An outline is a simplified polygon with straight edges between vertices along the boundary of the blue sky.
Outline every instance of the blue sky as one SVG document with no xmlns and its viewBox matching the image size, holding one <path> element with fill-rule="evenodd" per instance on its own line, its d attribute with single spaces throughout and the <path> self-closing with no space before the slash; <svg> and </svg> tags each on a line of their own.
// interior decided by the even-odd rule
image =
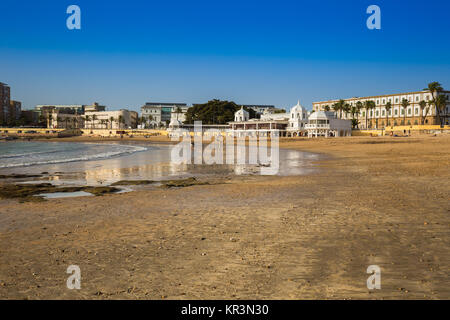
<svg viewBox="0 0 450 320">
<path fill-rule="evenodd" d="M 201 103 L 214 98 L 232 100 L 241 104 L 271 104 L 285 108 L 294 105 L 298 99 L 309 109 L 313 101 L 423 89 L 429 81 L 439 81 L 446 89 L 450 89 L 450 0 L 396 0 L 254 1 L 195 1 L 100 1 L 92 0 L 24 1 L 2 0 L 0 4 L 0 81 L 11 85 L 12 98 L 23 102 L 24 108 L 31 108 L 38 104 L 88 104 L 96 101 L 112 109 L 127 108 L 136 110 L 147 101 Z M 81 9 L 81 30 L 67 30 L 66 25 L 66 7 L 76 3 Z M 381 30 L 368 30 L 366 8 L 374 3 L 381 8 Z"/>
</svg>

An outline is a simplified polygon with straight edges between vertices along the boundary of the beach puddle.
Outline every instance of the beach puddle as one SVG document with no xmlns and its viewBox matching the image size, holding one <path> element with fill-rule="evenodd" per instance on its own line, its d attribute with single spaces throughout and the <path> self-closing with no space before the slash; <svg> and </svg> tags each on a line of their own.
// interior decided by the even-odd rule
<svg viewBox="0 0 450 320">
<path fill-rule="evenodd" d="M 82 191 L 78 191 L 76 192 L 62 192 L 48 193 L 44 193 L 36 195 L 35 196 L 44 198 L 45 199 L 50 199 L 67 198 L 78 197 L 95 196 L 91 193 L 86 192 Z"/>
</svg>

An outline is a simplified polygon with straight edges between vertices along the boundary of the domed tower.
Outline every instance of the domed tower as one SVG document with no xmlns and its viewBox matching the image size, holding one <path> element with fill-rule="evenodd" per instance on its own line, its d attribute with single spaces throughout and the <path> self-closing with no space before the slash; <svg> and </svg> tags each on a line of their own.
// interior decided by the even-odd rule
<svg viewBox="0 0 450 320">
<path fill-rule="evenodd" d="M 296 136 L 303 135 L 306 133 L 305 126 L 308 120 L 308 111 L 302 106 L 301 105 L 299 99 L 297 105 L 293 106 L 290 111 L 290 116 L 287 131 L 291 133 L 292 136 Z"/>
<path fill-rule="evenodd" d="M 290 119 L 297 119 L 306 120 L 307 118 L 308 113 L 306 109 L 300 105 L 300 102 L 299 99 L 297 105 L 293 106 L 290 111 Z"/>
</svg>

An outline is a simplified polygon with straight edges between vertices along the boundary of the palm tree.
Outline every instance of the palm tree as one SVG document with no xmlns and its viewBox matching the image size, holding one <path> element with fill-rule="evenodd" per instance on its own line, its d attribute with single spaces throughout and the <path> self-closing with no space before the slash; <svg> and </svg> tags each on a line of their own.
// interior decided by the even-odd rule
<svg viewBox="0 0 450 320">
<path fill-rule="evenodd" d="M 430 100 L 427 102 L 428 108 L 427 106 L 425 114 L 427 115 L 433 106 L 434 106 L 435 102 L 434 100 Z"/>
<path fill-rule="evenodd" d="M 350 111 L 352 118 L 352 124 L 353 128 L 356 128 L 358 126 L 358 122 L 355 118 L 355 114 L 359 113 L 358 112 L 356 105 L 352 105 L 354 106 L 351 106 Z"/>
<path fill-rule="evenodd" d="M 363 105 L 361 101 L 357 101 L 355 106 L 356 106 L 357 117 L 358 123 L 358 129 L 359 127 L 359 118 L 360 112 L 363 107 Z"/>
<path fill-rule="evenodd" d="M 59 126 L 59 124 L 63 122 L 62 117 L 57 116 L 57 126 Z"/>
<path fill-rule="evenodd" d="M 364 102 L 364 107 L 366 111 L 366 115 L 365 117 L 366 121 L 366 125 L 365 127 L 367 130 L 368 124 L 368 114 L 369 110 L 371 110 L 375 108 L 375 102 L 371 100 L 367 100 L 365 101 Z"/>
<path fill-rule="evenodd" d="M 115 122 L 115 119 L 112 115 L 109 119 L 110 123 L 110 127 L 112 130 L 113 122 Z"/>
<path fill-rule="evenodd" d="M 436 98 L 436 94 L 442 91 L 443 89 L 440 83 L 438 82 L 432 82 L 430 83 L 429 83 L 427 88 L 423 89 L 430 91 L 430 92 L 432 96 L 431 102 L 432 101 L 435 107 L 436 112 L 439 124 L 441 124 L 440 114 L 437 109 L 438 109 L 437 106 L 436 102 L 437 102 Z"/>
<path fill-rule="evenodd" d="M 345 101 L 341 99 L 342 100 L 340 100 L 332 105 L 333 110 L 336 112 L 336 117 L 337 119 L 339 114 L 339 118 L 342 118 L 342 110 L 343 110 L 345 105 Z"/>
<path fill-rule="evenodd" d="M 85 121 L 87 124 L 90 120 L 91 122 L 91 117 L 88 115 L 86 115 L 85 117 Z"/>
<path fill-rule="evenodd" d="M 182 114 L 182 111 L 180 107 L 178 107 L 180 106 L 176 107 L 175 114 L 176 112 L 177 116 L 176 120 L 178 121 L 178 116 L 181 112 Z"/>
<path fill-rule="evenodd" d="M 424 110 L 427 105 L 426 101 L 423 100 L 419 102 L 420 112 L 421 121 L 421 125 L 424 125 L 424 122 L 426 114 L 424 116 L 423 110 L 424 112 Z"/>
<path fill-rule="evenodd" d="M 50 128 L 50 124 L 52 121 L 53 116 L 52 115 L 50 112 L 47 117 L 47 128 Z"/>
<path fill-rule="evenodd" d="M 376 107 L 375 101 L 371 100 L 369 102 L 369 110 L 371 110 L 371 113 Z M 372 125 L 372 120 L 371 123 Z"/>
<path fill-rule="evenodd" d="M 122 115 L 119 115 L 118 119 L 119 125 L 119 129 L 121 129 L 121 126 L 124 121 L 124 119 Z"/>
<path fill-rule="evenodd" d="M 346 104 L 345 100 L 341 99 L 340 99 L 338 103 L 338 109 L 340 113 L 339 114 L 339 118 L 343 119 L 342 118 L 342 111 L 345 110 L 345 106 Z"/>
<path fill-rule="evenodd" d="M 336 115 L 335 115 L 337 119 L 337 117 L 338 113 L 340 109 L 340 104 L 338 103 L 334 103 L 332 106 L 332 108 Z"/>
<path fill-rule="evenodd" d="M 435 103 L 436 107 L 436 111 L 439 116 L 439 124 L 442 125 L 442 121 L 440 117 L 440 113 L 445 110 L 447 104 L 447 100 L 445 95 L 440 95 L 434 100 L 436 100 Z"/>
<path fill-rule="evenodd" d="M 325 105 L 324 107 L 324 111 L 328 112 L 329 110 L 330 112 L 330 106 L 329 105 Z"/>
<path fill-rule="evenodd" d="M 95 127 L 95 122 L 97 119 L 97 117 L 94 113 L 92 116 L 92 127 Z"/>
<path fill-rule="evenodd" d="M 388 119 L 390 118 L 388 118 L 390 110 L 392 109 L 392 105 L 390 101 L 388 101 L 385 106 L 386 114 L 386 128 L 388 125 Z"/>
<path fill-rule="evenodd" d="M 152 122 L 154 119 L 152 115 L 149 115 L 148 118 L 149 123 L 151 127 L 154 127 L 154 123 L 153 125 Z"/>
<path fill-rule="evenodd" d="M 410 104 L 408 100 L 406 99 L 402 99 L 401 106 L 402 104 L 404 114 L 404 118 L 403 125 L 406 125 L 406 116 L 407 108 Z"/>
<path fill-rule="evenodd" d="M 348 114 L 351 110 L 351 105 L 348 103 L 346 103 L 344 102 L 342 109 L 343 110 L 345 114 L 345 118 L 347 118 Z"/>
</svg>

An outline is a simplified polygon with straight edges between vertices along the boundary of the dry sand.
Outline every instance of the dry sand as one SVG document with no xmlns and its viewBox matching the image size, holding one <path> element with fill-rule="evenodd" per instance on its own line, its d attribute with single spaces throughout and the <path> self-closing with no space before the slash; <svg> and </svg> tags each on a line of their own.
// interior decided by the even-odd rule
<svg viewBox="0 0 450 320">
<path fill-rule="evenodd" d="M 331 156 L 317 164 L 323 169 L 313 175 L 284 177 L 236 177 L 224 184 L 198 186 L 176 189 L 158 189 L 98 197 L 60 199 L 39 203 L 0 200 L 0 298 L 57 299 L 277 299 L 450 299 L 450 293 L 450 135 L 439 136 L 313 139 L 282 140 L 283 147 L 323 153 Z M 81 290 L 66 289 L 67 267 L 73 264 L 81 267 Z M 368 290 L 366 269 L 370 265 L 381 266 L 381 290 Z"/>
</svg>

